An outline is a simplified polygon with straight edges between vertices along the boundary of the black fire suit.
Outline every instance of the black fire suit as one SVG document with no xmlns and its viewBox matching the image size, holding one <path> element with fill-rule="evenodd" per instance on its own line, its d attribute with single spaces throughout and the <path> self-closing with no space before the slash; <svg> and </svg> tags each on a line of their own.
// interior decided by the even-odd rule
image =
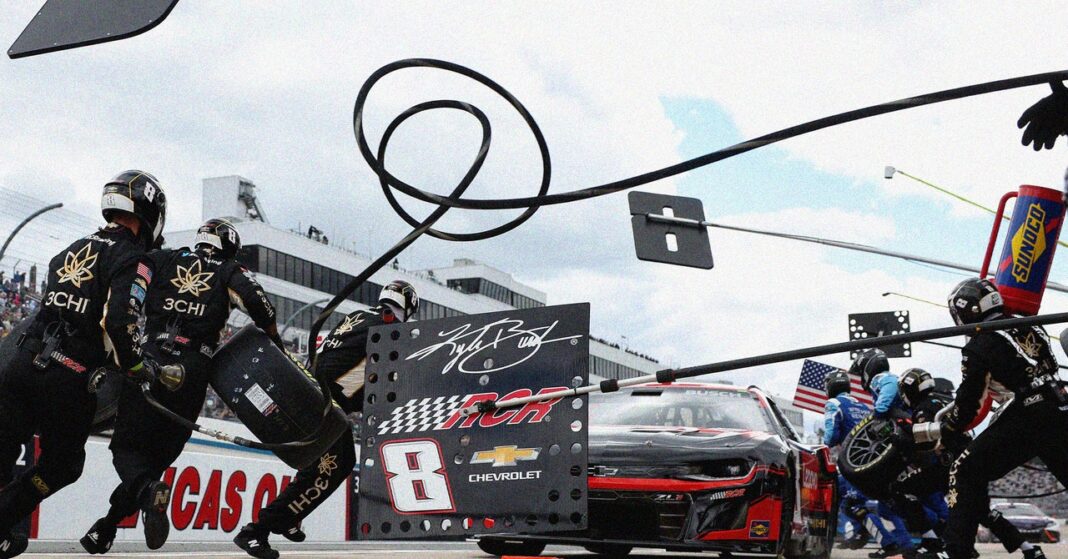
<svg viewBox="0 0 1068 559">
<path fill-rule="evenodd" d="M 275 311 L 251 272 L 233 260 L 219 260 L 203 252 L 183 248 L 175 250 L 160 250 L 148 254 L 155 268 L 155 280 L 145 302 L 145 352 L 154 356 L 161 365 L 181 363 L 185 370 L 184 382 L 175 392 L 157 383 L 151 388 L 155 399 L 180 416 L 193 421 L 202 408 L 209 379 L 209 363 L 231 311 L 235 306 L 248 313 L 256 325 L 276 337 Z M 107 518 L 115 524 L 138 510 L 140 493 L 151 483 L 157 480 L 179 455 L 191 434 L 189 430 L 168 419 L 147 403 L 138 386 L 126 383 L 120 395 L 118 412 L 110 446 L 114 465 L 121 481 L 112 494 Z"/>
<path fill-rule="evenodd" d="M 1063 485 L 1068 486 L 1068 403 L 1057 375 L 1058 367 L 1046 332 L 1039 326 L 1004 331 L 980 333 L 969 340 L 962 352 L 962 380 L 952 410 L 945 416 L 942 427 L 944 444 L 948 447 L 963 446 L 962 433 L 982 409 L 988 390 L 1013 392 L 1014 398 L 1005 411 L 969 444 L 951 466 L 947 496 L 950 512 L 945 538 L 950 557 L 963 558 L 970 557 L 979 521 L 989 510 L 988 484 L 1036 456 L 1040 458 Z"/>
<path fill-rule="evenodd" d="M 905 518 L 911 529 L 922 532 L 932 528 L 938 534 L 944 533 L 944 523 L 938 518 L 932 526 L 927 521 L 927 515 L 923 509 L 935 501 L 930 511 L 938 516 L 937 506 L 942 503 L 943 496 L 948 489 L 949 465 L 957 457 L 945 448 L 939 455 L 932 448 L 912 447 L 911 460 L 905 470 L 891 483 L 890 490 L 893 509 Z M 991 509 L 978 523 L 987 527 L 999 540 L 1008 552 L 1016 551 L 1025 541 L 1020 531 L 998 511 Z M 937 413 L 953 401 L 951 397 L 933 391 L 922 401 L 910 409 L 913 426 L 934 421 Z"/>
<path fill-rule="evenodd" d="M 144 243 L 125 227 L 113 224 L 73 243 L 50 261 L 47 286 L 40 309 L 18 342 L 19 350 L 0 366 L 0 475 L 5 486 L 0 493 L 0 535 L 5 534 L 43 500 L 79 478 L 85 461 L 85 448 L 96 408 L 95 396 L 87 390 L 88 377 L 96 368 L 115 363 L 124 371 L 141 366 L 141 354 L 136 342 L 137 322 L 154 271 L 145 254 Z M 9 477 L 21 444 L 37 431 L 41 452 L 36 465 L 13 482 Z"/>
<path fill-rule="evenodd" d="M 316 463 L 298 472 L 284 491 L 266 507 L 260 511 L 258 519 L 253 528 L 264 532 L 283 533 L 296 526 L 342 484 L 354 468 L 356 459 L 352 432 L 348 429 Z M 367 356 L 366 349 L 369 328 L 386 323 L 376 309 L 351 313 L 334 328 L 322 344 L 317 362 L 317 374 L 326 374 L 331 381 L 332 397 L 348 415 L 362 410 L 365 360 Z"/>
</svg>

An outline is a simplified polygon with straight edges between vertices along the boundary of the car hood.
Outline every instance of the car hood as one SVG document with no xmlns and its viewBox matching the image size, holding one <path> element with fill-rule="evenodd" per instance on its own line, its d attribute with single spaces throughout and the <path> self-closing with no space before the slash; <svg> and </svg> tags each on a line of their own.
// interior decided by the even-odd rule
<svg viewBox="0 0 1068 559">
<path fill-rule="evenodd" d="M 1050 517 L 1026 516 L 1006 516 L 1004 517 L 1008 520 L 1015 526 L 1022 529 L 1032 529 L 1045 528 L 1054 519 Z"/>
<path fill-rule="evenodd" d="M 770 464 L 781 463 L 789 449 L 779 436 L 767 432 L 729 429 L 702 429 L 677 427 L 614 426 L 591 426 L 589 430 L 589 464 L 612 465 L 687 463 L 719 458 L 744 458 Z"/>
</svg>

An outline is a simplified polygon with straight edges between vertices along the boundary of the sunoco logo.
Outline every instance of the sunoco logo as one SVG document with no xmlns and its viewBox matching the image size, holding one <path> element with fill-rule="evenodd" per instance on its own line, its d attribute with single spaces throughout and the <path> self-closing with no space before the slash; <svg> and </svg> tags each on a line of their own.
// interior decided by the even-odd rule
<svg viewBox="0 0 1068 559">
<path fill-rule="evenodd" d="M 1025 221 L 1012 238 L 1012 248 L 1013 264 L 1012 274 L 1018 283 L 1027 283 L 1034 263 L 1044 252 L 1046 248 L 1046 243 L 1044 227 L 1046 212 L 1039 203 L 1032 203 L 1029 207 Z"/>
</svg>

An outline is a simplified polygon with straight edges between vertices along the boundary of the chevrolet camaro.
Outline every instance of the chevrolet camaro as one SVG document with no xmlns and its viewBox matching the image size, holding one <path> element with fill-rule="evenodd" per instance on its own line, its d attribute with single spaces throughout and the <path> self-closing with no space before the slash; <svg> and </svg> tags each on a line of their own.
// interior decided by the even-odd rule
<svg viewBox="0 0 1068 559">
<path fill-rule="evenodd" d="M 480 549 L 494 555 L 538 555 L 547 544 L 576 545 L 607 556 L 620 557 L 635 548 L 659 548 L 671 551 L 706 551 L 813 557 L 828 557 L 835 532 L 835 467 L 825 446 L 805 445 L 770 397 L 758 388 L 708 384 L 678 383 L 642 385 L 631 389 L 591 397 L 589 444 L 589 524 L 586 530 L 534 535 L 523 534 L 484 536 L 479 540 Z"/>
</svg>

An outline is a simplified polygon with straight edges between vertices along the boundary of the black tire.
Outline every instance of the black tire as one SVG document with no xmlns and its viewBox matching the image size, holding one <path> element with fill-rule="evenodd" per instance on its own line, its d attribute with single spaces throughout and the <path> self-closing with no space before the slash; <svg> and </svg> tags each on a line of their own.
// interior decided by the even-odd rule
<svg viewBox="0 0 1068 559">
<path fill-rule="evenodd" d="M 591 545 L 583 546 L 586 550 L 599 556 L 612 559 L 625 557 L 632 551 L 633 547 L 625 545 L 601 544 L 603 545 Z"/>
<path fill-rule="evenodd" d="M 534 556 L 539 556 L 547 545 L 543 543 L 533 542 L 519 542 L 494 539 L 479 538 L 477 542 L 478 547 L 484 552 L 490 555 L 500 556 L 509 555 Z"/>
<path fill-rule="evenodd" d="M 855 426 L 843 443 L 837 459 L 837 466 L 841 475 L 867 497 L 874 499 L 885 499 L 889 497 L 889 486 L 905 467 L 907 452 L 898 441 L 903 437 L 903 430 L 895 422 L 876 418 L 871 414 Z"/>
</svg>

